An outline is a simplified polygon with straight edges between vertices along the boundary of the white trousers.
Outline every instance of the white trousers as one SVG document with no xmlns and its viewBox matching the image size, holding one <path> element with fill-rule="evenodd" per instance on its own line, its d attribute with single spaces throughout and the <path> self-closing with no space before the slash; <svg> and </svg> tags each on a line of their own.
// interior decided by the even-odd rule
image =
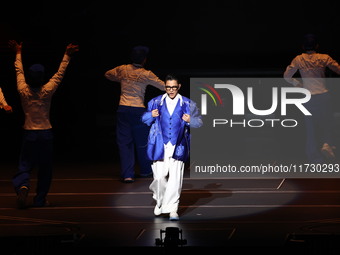
<svg viewBox="0 0 340 255">
<path fill-rule="evenodd" d="M 175 145 L 168 144 L 164 146 L 165 151 L 164 156 L 164 161 L 154 161 L 152 165 L 153 175 L 153 181 L 149 187 L 153 194 L 153 198 L 156 202 L 157 206 L 161 208 L 161 213 L 177 212 L 182 187 L 184 166 L 184 162 L 182 161 L 176 160 L 171 157 L 173 153 Z"/>
</svg>

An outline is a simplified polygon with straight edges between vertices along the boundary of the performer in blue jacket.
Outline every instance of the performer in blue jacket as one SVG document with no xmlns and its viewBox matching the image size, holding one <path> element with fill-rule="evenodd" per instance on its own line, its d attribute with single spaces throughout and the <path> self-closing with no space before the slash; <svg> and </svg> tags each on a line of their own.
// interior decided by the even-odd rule
<svg viewBox="0 0 340 255">
<path fill-rule="evenodd" d="M 195 103 L 189 99 L 179 94 L 178 92 L 181 86 L 178 79 L 172 75 L 166 75 L 165 84 L 166 94 L 155 97 L 148 102 L 148 108 L 142 117 L 142 121 L 150 127 L 149 138 L 147 150 L 147 155 L 152 162 L 153 180 L 149 188 L 153 193 L 153 199 L 157 202 L 153 213 L 157 216 L 163 213 L 169 213 L 170 220 L 179 220 L 178 212 L 177 213 L 183 178 L 184 164 L 189 157 L 190 141 L 190 127 L 197 128 L 202 126 L 202 122 L 201 117 Z"/>
</svg>

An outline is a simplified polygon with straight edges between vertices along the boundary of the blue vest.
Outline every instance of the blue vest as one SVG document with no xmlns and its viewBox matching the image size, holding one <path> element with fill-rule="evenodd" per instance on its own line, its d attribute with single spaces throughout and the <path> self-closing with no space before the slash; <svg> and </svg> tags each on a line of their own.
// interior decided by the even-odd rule
<svg viewBox="0 0 340 255">
<path fill-rule="evenodd" d="M 189 125 L 182 119 L 183 113 L 191 114 L 191 120 L 190 125 L 196 128 L 202 126 L 202 121 L 195 103 L 190 101 L 191 100 L 183 96 L 182 97 L 182 106 L 179 99 L 172 115 L 170 116 L 164 99 L 165 95 L 161 95 L 149 101 L 147 110 L 142 117 L 142 122 L 151 127 L 150 129 L 148 141 L 147 154 L 150 160 L 164 160 L 164 144 L 167 144 L 170 140 L 173 145 L 176 145 L 174 153 L 172 157 L 178 160 L 185 161 L 189 158 L 190 142 L 190 132 Z M 158 108 L 160 116 L 153 118 L 151 111 Z"/>
<path fill-rule="evenodd" d="M 159 110 L 160 114 L 160 123 L 162 131 L 163 139 L 164 144 L 167 144 L 170 140 L 172 145 L 175 145 L 177 141 L 182 121 L 183 111 L 180 105 L 180 101 L 179 100 L 177 104 L 172 115 L 170 116 L 169 112 L 166 105 L 166 101 L 164 99 L 164 102 L 162 106 L 161 106 Z"/>
</svg>

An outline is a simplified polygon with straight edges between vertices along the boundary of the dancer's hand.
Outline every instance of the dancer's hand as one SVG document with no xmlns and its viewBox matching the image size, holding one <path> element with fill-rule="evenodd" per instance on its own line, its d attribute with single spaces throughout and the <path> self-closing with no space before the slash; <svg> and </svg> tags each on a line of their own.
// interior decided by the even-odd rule
<svg viewBox="0 0 340 255">
<path fill-rule="evenodd" d="M 190 115 L 188 114 L 183 114 L 182 118 L 185 122 L 190 123 Z"/>
<path fill-rule="evenodd" d="M 8 45 L 12 50 L 18 53 L 19 52 L 21 52 L 22 46 L 22 42 L 18 43 L 14 40 L 9 40 Z"/>
<path fill-rule="evenodd" d="M 72 54 L 76 52 L 79 51 L 79 46 L 71 43 L 68 45 L 67 44 L 66 50 L 66 54 L 69 56 L 74 55 Z"/>
<path fill-rule="evenodd" d="M 7 105 L 3 107 L 6 112 L 8 113 L 12 113 L 13 111 L 12 107 L 8 105 Z"/>
<path fill-rule="evenodd" d="M 156 109 L 152 110 L 151 114 L 152 112 L 152 117 L 158 117 L 159 116 L 159 112 L 158 109 Z"/>
</svg>

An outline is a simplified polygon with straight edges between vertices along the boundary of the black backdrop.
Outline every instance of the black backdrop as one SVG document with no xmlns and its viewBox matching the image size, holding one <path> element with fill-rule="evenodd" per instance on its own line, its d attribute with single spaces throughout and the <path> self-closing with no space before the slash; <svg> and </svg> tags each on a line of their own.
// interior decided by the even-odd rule
<svg viewBox="0 0 340 255">
<path fill-rule="evenodd" d="M 340 6 L 340 1 L 321 1 L 315 4 L 308 1 L 214 1 L 86 1 L 82 3 L 50 1 L 27 1 L 20 4 L 10 2 L 0 10 L 0 83 L 9 104 L 13 106 L 15 112 L 9 116 L 0 111 L 0 132 L 1 156 L 3 160 L 17 157 L 23 119 L 19 99 L 15 88 L 14 55 L 7 46 L 8 39 L 23 41 L 23 60 L 26 67 L 35 62 L 45 64 L 48 75 L 52 75 L 57 69 L 67 44 L 71 42 L 80 44 L 80 52 L 76 53 L 69 66 L 63 82 L 54 97 L 51 112 L 51 119 L 56 135 L 56 150 L 61 156 L 70 155 L 91 158 L 108 158 L 115 153 L 115 113 L 119 97 L 119 85 L 106 80 L 103 75 L 108 70 L 118 65 L 130 62 L 127 56 L 132 45 L 147 44 L 151 49 L 146 68 L 153 70 L 161 79 L 169 72 L 180 75 L 183 85 L 182 94 L 189 96 L 189 78 L 196 76 L 208 77 L 213 76 L 280 76 L 293 57 L 301 52 L 301 39 L 303 34 L 312 32 L 319 36 L 320 44 L 320 52 L 327 53 L 340 61 L 340 47 L 338 10 Z M 146 102 L 160 92 L 149 87 L 146 97 Z"/>
</svg>

